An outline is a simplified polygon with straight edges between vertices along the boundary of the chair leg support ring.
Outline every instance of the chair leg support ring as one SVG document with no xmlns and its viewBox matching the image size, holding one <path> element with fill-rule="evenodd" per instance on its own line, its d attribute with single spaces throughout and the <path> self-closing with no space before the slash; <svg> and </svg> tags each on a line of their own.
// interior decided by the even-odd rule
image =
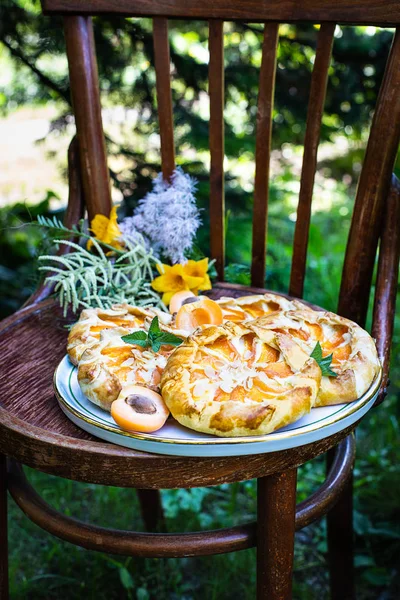
<svg viewBox="0 0 400 600">
<path fill-rule="evenodd" d="M 36 524 L 53 535 L 87 549 L 116 554 L 146 557 L 181 557 L 220 554 L 246 549 L 257 545 L 256 523 L 249 524 L 218 530 L 176 534 L 166 533 L 143 533 L 111 529 L 85 523 L 77 519 L 65 516 L 54 509 L 45 502 L 29 483 L 20 464 L 10 460 L 9 467 L 8 488 L 14 500 L 25 514 Z M 355 439 L 352 433 L 338 445 L 335 458 L 327 478 L 318 490 L 297 506 L 295 525 L 297 531 L 310 524 L 328 512 L 337 501 L 353 468 L 355 455 Z"/>
</svg>

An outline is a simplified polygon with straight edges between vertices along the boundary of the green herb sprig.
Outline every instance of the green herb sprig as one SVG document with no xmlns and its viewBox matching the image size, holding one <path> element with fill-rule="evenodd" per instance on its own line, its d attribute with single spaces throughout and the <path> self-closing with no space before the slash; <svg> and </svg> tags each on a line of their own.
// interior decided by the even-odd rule
<svg viewBox="0 0 400 600">
<path fill-rule="evenodd" d="M 330 356 L 323 357 L 322 350 L 321 346 L 319 341 L 318 341 L 312 352 L 310 356 L 315 359 L 319 366 L 321 370 L 322 376 L 337 377 L 337 373 L 334 372 L 330 367 L 333 358 L 333 354 L 328 355 Z"/>
<path fill-rule="evenodd" d="M 159 320 L 157 316 L 152 319 L 152 321 L 148 332 L 142 331 L 136 331 L 132 333 L 121 337 L 122 340 L 126 343 L 138 345 L 144 348 L 150 347 L 155 353 L 159 351 L 162 345 L 179 346 L 183 341 L 181 338 L 171 333 L 165 332 L 162 331 L 159 326 Z"/>
</svg>

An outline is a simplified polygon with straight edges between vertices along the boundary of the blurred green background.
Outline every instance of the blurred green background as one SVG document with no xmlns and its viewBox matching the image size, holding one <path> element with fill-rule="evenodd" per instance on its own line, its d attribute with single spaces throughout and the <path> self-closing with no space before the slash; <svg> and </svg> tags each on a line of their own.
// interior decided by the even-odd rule
<svg viewBox="0 0 400 600">
<path fill-rule="evenodd" d="M 37 284 L 36 258 L 45 240 L 32 222 L 38 214 L 62 214 L 66 200 L 66 148 L 74 133 L 61 19 L 42 17 L 38 0 L 2 0 L 0 28 L 0 312 L 2 318 L 18 309 Z M 394 31 L 369 27 L 336 27 L 314 191 L 305 299 L 335 311 L 352 206 L 373 112 Z M 214 558 L 155 560 L 124 559 L 88 552 L 52 538 L 30 523 L 11 503 L 10 534 L 12 598 L 127 598 L 148 599 L 255 598 L 255 555 L 253 550 Z M 160 168 L 159 139 L 155 97 L 151 21 L 103 17 L 94 21 L 105 127 L 115 202 L 121 202 L 121 214 L 130 214 Z M 395 327 L 390 392 L 384 406 L 366 416 L 359 430 L 355 506 L 357 598 L 386 600 L 400 596 L 399 557 L 400 548 L 399 503 L 400 479 L 399 420 L 400 370 L 396 360 L 400 343 L 400 324 Z M 317 26 L 280 26 L 273 128 L 266 288 L 287 292 L 301 167 L 308 95 L 318 30 Z M 256 24 L 225 23 L 226 132 L 227 280 L 249 284 L 256 109 L 263 26 Z M 177 162 L 198 180 L 198 201 L 204 221 L 198 239 L 199 247 L 208 255 L 208 210 L 209 181 L 207 68 L 208 56 L 206 22 L 170 22 L 173 94 Z M 162 492 L 170 531 L 227 526 L 251 520 L 255 514 L 255 484 L 251 482 L 214 488 Z M 103 524 L 125 528 L 142 528 L 135 492 L 73 483 L 31 472 L 30 477 L 47 501 L 64 512 Z M 294 599 L 329 598 L 324 521 L 298 533 L 296 545 Z M 305 498 L 324 478 L 323 460 L 304 466 L 299 470 L 299 499 Z"/>
</svg>

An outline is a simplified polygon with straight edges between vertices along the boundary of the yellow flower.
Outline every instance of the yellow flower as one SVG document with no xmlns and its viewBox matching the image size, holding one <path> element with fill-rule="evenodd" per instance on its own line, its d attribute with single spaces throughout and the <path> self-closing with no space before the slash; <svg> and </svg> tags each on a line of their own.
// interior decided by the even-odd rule
<svg viewBox="0 0 400 600">
<path fill-rule="evenodd" d="M 190 288 L 192 292 L 197 295 L 199 291 L 203 291 L 208 290 L 212 288 L 211 282 L 208 273 L 207 275 L 208 267 L 208 257 L 198 261 L 188 260 L 186 264 L 183 267 L 185 275 L 192 277 L 201 278 L 201 283 L 194 288 Z"/>
<path fill-rule="evenodd" d="M 167 307 L 172 297 L 176 292 L 184 290 L 191 290 L 198 289 L 203 281 L 203 276 L 193 276 L 184 271 L 186 265 L 176 264 L 172 266 L 157 264 L 157 269 L 160 274 L 160 276 L 154 279 L 151 284 L 154 290 L 160 293 L 163 293 L 162 300 Z"/>
<path fill-rule="evenodd" d="M 96 214 L 94 218 L 91 222 L 90 230 L 98 241 L 112 246 L 117 249 L 121 249 L 123 247 L 118 238 L 122 235 L 117 223 L 117 208 L 115 205 L 111 210 L 109 218 L 101 214 Z M 88 251 L 93 245 L 92 240 L 88 240 L 87 247 Z"/>
</svg>

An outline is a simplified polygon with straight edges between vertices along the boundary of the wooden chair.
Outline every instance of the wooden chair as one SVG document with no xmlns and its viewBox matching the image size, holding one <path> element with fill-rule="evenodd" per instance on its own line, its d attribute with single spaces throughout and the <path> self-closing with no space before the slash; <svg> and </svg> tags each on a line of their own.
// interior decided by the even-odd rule
<svg viewBox="0 0 400 600">
<path fill-rule="evenodd" d="M 46 298 L 51 290 L 42 286 L 26 307 L 0 324 L 0 363 L 7 366 L 2 375 L 0 409 L 0 582 L 0 599 L 7 599 L 7 566 L 6 489 L 30 519 L 55 536 L 86 548 L 119 554 L 152 557 L 176 557 L 224 553 L 257 546 L 257 598 L 272 600 L 291 598 L 294 532 L 327 513 L 332 599 L 355 598 L 352 559 L 351 476 L 355 452 L 354 425 L 324 440 L 295 449 L 241 458 L 185 458 L 146 454 L 102 442 L 74 426 L 60 411 L 53 397 L 52 373 L 65 351 L 66 334 L 63 319 L 54 300 Z M 302 21 L 321 23 L 311 86 L 289 294 L 302 297 L 316 158 L 335 23 L 400 26 L 400 3 L 377 0 L 298 0 L 294 3 L 271 0 L 196 1 L 192 0 L 42 0 L 45 14 L 64 14 L 65 34 L 79 149 L 74 141 L 69 152 L 70 193 L 66 222 L 76 222 L 86 204 L 90 219 L 97 213 L 109 214 L 111 199 L 101 118 L 97 70 L 90 14 L 106 13 L 153 17 L 155 58 L 163 175 L 168 178 L 174 167 L 174 150 L 167 18 L 209 19 L 210 64 L 209 68 L 211 179 L 211 254 L 216 260 L 221 283 L 214 287 L 212 296 L 248 294 L 264 286 L 268 197 L 268 178 L 278 23 Z M 384 379 L 377 403 L 383 400 L 387 383 L 400 245 L 400 183 L 391 177 L 400 135 L 400 31 L 396 31 L 387 64 L 358 186 L 351 229 L 346 250 L 338 312 L 364 325 L 379 239 L 380 248 L 373 323 L 373 331 L 384 367 Z M 179 534 L 141 533 L 113 530 L 87 524 L 61 514 L 49 507 L 29 485 L 19 462 L 51 474 L 79 481 L 139 489 L 148 528 L 155 526 L 151 515 L 161 511 L 156 489 L 198 487 L 258 478 L 258 522 L 222 530 Z M 224 251 L 224 112 L 223 20 L 263 21 L 265 25 L 257 120 L 252 272 L 253 289 L 223 283 Z M 295 507 L 297 466 L 328 451 L 328 476 L 319 490 Z"/>
</svg>

